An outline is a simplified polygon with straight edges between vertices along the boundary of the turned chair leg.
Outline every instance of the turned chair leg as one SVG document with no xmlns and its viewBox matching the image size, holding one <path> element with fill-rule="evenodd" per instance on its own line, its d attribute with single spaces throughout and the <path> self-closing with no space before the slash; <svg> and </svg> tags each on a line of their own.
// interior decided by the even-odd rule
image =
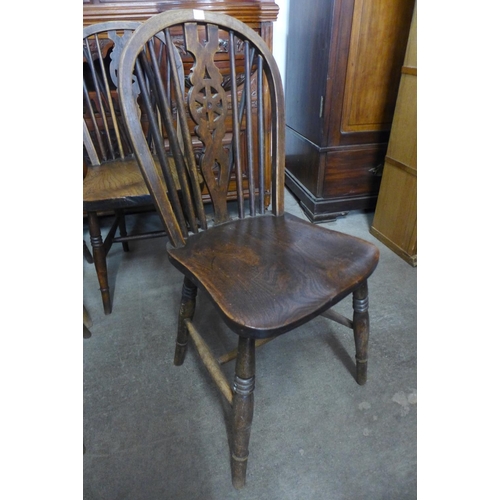
<svg viewBox="0 0 500 500">
<path fill-rule="evenodd" d="M 119 228 L 120 236 L 122 237 L 126 237 L 127 235 L 126 224 L 124 210 L 118 210 L 115 212 L 118 219 Z M 122 247 L 124 251 L 128 252 L 129 250 L 129 246 L 128 241 L 124 241 L 123 243 L 122 241 Z"/>
<path fill-rule="evenodd" d="M 110 314 L 112 309 L 107 275 L 106 252 L 103 242 L 99 221 L 96 212 L 92 212 L 88 211 L 88 223 L 94 263 L 98 278 L 102 299 L 105 314 Z"/>
<path fill-rule="evenodd" d="M 247 465 L 249 452 L 249 441 L 254 408 L 255 366 L 255 340 L 239 337 L 238 352 L 236 363 L 234 384 L 233 388 L 234 394 L 232 408 L 233 434 L 231 450 L 231 463 L 232 481 L 233 485 L 237 490 L 245 486 Z"/>
<path fill-rule="evenodd" d="M 353 292 L 353 325 L 356 353 L 356 380 L 359 385 L 365 384 L 367 380 L 367 363 L 368 353 L 369 327 L 368 298 L 368 287 L 366 281 Z"/>
<path fill-rule="evenodd" d="M 186 355 L 188 336 L 188 330 L 185 323 L 185 319 L 192 320 L 195 311 L 197 291 L 197 287 L 185 276 L 183 285 L 181 301 L 178 318 L 178 328 L 175 352 L 174 361 L 174 365 L 179 366 L 183 364 Z"/>
</svg>

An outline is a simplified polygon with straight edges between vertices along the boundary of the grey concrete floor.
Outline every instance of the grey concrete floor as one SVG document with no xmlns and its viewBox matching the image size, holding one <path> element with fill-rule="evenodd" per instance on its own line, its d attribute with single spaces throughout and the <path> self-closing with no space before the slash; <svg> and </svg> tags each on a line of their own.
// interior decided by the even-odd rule
<svg viewBox="0 0 500 500">
<path fill-rule="evenodd" d="M 348 216 L 322 225 L 373 241 L 381 251 L 380 264 L 369 282 L 371 328 L 368 383 L 361 388 L 354 380 L 354 344 L 351 330 L 320 317 L 257 350 L 255 404 L 246 487 L 239 491 L 232 489 L 227 436 L 229 409 L 192 348 L 182 367 L 173 366 L 177 313 L 183 276 L 168 263 L 164 239 L 134 242 L 129 253 L 124 253 L 118 244 L 111 249 L 108 262 L 113 301 L 113 314 L 104 316 L 94 266 L 83 262 L 84 303 L 92 319 L 92 338 L 83 340 L 84 415 L 83 438 L 86 449 L 83 459 L 84 498 L 90 500 L 225 499 L 296 500 L 401 500 L 417 498 L 417 271 L 368 233 L 374 213 L 351 212 Z M 219 319 L 205 295 L 199 294 L 195 322 L 216 355 L 235 348 L 237 338 Z M 134 218 L 130 228 L 158 225 L 155 214 Z M 287 193 L 286 210 L 306 219 L 294 198 Z M 335 307 L 340 313 L 351 316 L 351 298 L 347 298 Z M 222 368 L 232 381 L 233 361 Z"/>
</svg>

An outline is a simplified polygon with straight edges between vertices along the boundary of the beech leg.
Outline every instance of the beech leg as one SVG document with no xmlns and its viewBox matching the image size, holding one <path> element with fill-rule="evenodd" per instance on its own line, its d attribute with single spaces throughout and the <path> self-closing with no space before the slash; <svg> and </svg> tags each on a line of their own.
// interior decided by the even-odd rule
<svg viewBox="0 0 500 500">
<path fill-rule="evenodd" d="M 186 355 L 188 336 L 188 330 L 184 320 L 187 319 L 192 320 L 195 310 L 196 303 L 197 287 L 185 276 L 182 291 L 181 302 L 179 311 L 178 322 L 178 328 L 175 352 L 174 361 L 174 365 L 179 366 L 183 364 Z"/>
<path fill-rule="evenodd" d="M 364 385 L 367 380 L 367 366 L 369 331 L 368 295 L 368 287 L 366 281 L 353 292 L 353 327 L 356 350 L 356 380 L 359 385 Z"/>
<path fill-rule="evenodd" d="M 106 315 L 111 313 L 112 308 L 110 296 L 110 292 L 108 283 L 106 257 L 106 252 L 103 243 L 99 221 L 96 212 L 92 212 L 88 211 L 88 223 L 94 263 L 99 283 L 104 310 Z"/>
<path fill-rule="evenodd" d="M 249 450 L 249 441 L 254 408 L 255 366 L 255 340 L 239 337 L 238 352 L 236 363 L 234 384 L 233 389 L 234 393 L 232 410 L 233 432 L 233 436 L 231 450 L 231 464 L 232 480 L 233 486 L 237 489 L 242 488 L 245 484 Z"/>
<path fill-rule="evenodd" d="M 120 236 L 122 237 L 126 237 L 127 235 L 125 216 L 124 211 L 122 210 L 118 210 L 117 209 L 116 214 L 118 218 Z M 122 247 L 124 251 L 128 252 L 129 250 L 129 246 L 128 241 L 124 241 L 123 243 L 122 241 Z"/>
</svg>

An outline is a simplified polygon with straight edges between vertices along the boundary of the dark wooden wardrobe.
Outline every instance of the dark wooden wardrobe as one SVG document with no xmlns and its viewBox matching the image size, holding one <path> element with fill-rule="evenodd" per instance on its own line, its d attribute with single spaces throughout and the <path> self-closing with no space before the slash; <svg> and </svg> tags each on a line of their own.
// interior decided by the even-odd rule
<svg viewBox="0 0 500 500">
<path fill-rule="evenodd" d="M 406 48 L 414 4 L 414 0 L 290 0 L 285 83 L 286 119 L 287 185 L 298 198 L 308 217 L 313 221 L 331 220 L 352 210 L 375 208 Z"/>
</svg>

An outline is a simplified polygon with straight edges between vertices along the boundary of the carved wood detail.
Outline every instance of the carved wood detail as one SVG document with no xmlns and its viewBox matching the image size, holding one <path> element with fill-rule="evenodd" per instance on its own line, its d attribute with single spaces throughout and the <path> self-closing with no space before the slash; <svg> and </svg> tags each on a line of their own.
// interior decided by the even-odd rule
<svg viewBox="0 0 500 500">
<path fill-rule="evenodd" d="M 196 25 L 192 24 L 186 24 L 186 49 L 195 56 L 196 62 L 191 71 L 189 80 L 196 83 L 190 88 L 188 96 L 188 105 L 193 119 L 197 125 L 194 130 L 205 146 L 204 151 L 200 156 L 200 167 L 203 173 L 214 204 L 216 222 L 222 222 L 228 219 L 226 202 L 227 188 L 229 183 L 230 171 L 228 152 L 223 148 L 222 143 L 225 133 L 225 119 L 228 113 L 226 94 L 221 84 L 223 79 L 221 74 L 214 62 L 214 58 L 219 46 L 218 40 L 218 28 L 213 25 L 207 25 L 207 40 L 199 41 Z"/>
</svg>

